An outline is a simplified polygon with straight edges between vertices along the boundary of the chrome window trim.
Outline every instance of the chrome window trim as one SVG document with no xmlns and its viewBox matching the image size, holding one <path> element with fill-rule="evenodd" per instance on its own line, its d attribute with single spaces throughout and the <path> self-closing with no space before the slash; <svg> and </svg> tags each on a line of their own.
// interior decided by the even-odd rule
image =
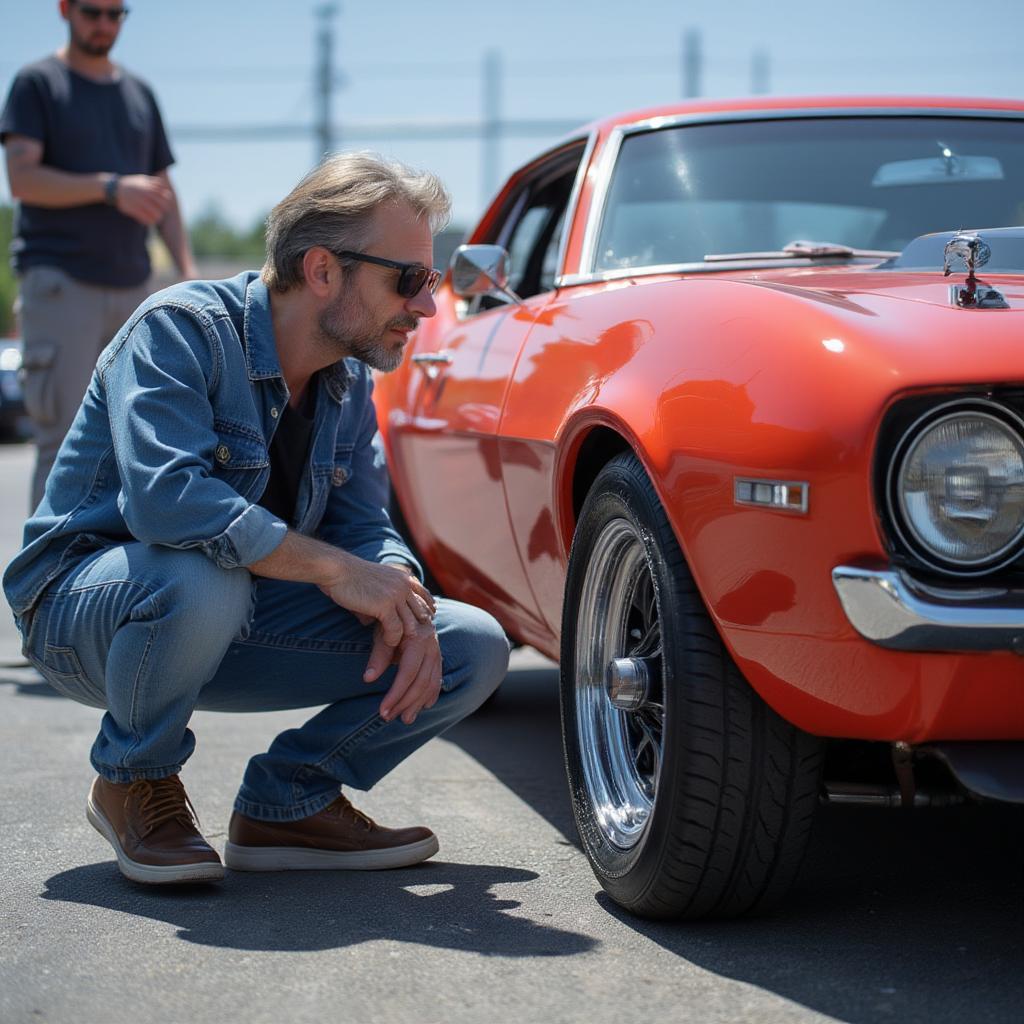
<svg viewBox="0 0 1024 1024">
<path fill-rule="evenodd" d="M 555 276 L 555 289 L 561 288 L 565 272 L 565 256 L 569 247 L 569 239 L 583 192 L 584 183 L 587 179 L 587 173 L 590 168 L 590 161 L 594 154 L 594 148 L 597 144 L 597 130 L 586 136 L 586 142 L 569 196 L 569 200 L 565 207 L 565 218 L 562 222 L 562 237 L 558 245 L 558 270 Z"/>
<path fill-rule="evenodd" d="M 612 175 L 622 143 L 627 134 L 634 134 L 624 127 L 620 126 L 612 130 L 601 154 L 596 172 L 590 212 L 585 232 L 580 261 L 580 268 L 574 283 L 584 283 L 591 280 L 601 280 L 595 274 L 594 268 L 597 239 L 604 219 Z M 637 128 L 637 133 L 643 129 Z"/>
<path fill-rule="evenodd" d="M 561 286 L 584 284 L 643 274 L 687 271 L 708 268 L 702 263 L 663 265 L 660 269 L 642 267 L 611 271 L 595 271 L 596 246 L 605 215 L 613 172 L 624 140 L 632 135 L 686 126 L 751 121 L 796 120 L 878 117 L 908 117 L 961 118 L 1024 120 L 1024 111 L 1000 108 L 890 107 L 860 107 L 838 108 L 821 107 L 817 108 L 786 108 L 739 111 L 701 112 L 655 117 L 613 128 L 601 154 L 594 186 L 594 193 L 584 239 L 579 273 L 562 277 Z M 759 263 L 716 264 L 712 269 L 723 270 L 766 265 L 763 261 Z M 808 265 L 807 261 L 790 264 L 773 260 L 771 266 Z"/>
<path fill-rule="evenodd" d="M 598 137 L 597 130 L 589 132 L 567 205 L 563 222 L 563 231 L 556 262 L 557 270 L 554 282 L 555 291 L 562 286 L 569 240 L 575 221 L 580 197 Z"/>
</svg>

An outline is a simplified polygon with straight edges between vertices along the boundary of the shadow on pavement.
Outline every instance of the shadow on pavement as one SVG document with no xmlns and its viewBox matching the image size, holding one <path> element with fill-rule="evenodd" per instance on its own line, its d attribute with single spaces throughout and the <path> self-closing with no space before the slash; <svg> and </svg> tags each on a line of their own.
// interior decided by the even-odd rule
<svg viewBox="0 0 1024 1024">
<path fill-rule="evenodd" d="M 596 898 L 608 911 L 641 934 L 707 970 L 766 989 L 841 1020 L 868 1022 L 902 1020 L 1016 1022 L 1021 1019 L 1024 940 L 1021 929 L 1024 902 L 1024 818 L 1019 809 L 968 807 L 911 816 L 861 809 L 823 809 L 804 869 L 788 900 L 774 915 L 757 920 L 679 925 L 657 924 L 629 918 L 602 893 Z"/>
<path fill-rule="evenodd" d="M 23 667 L 20 665 L 16 667 L 0 667 L 0 685 L 9 685 L 14 687 L 14 692 L 22 696 L 66 699 L 49 685 L 34 669 L 27 665 Z"/>
<path fill-rule="evenodd" d="M 972 805 L 945 810 L 925 810 L 909 814 L 858 808 L 821 808 L 804 868 L 784 905 L 770 917 L 729 922 L 653 923 L 630 917 L 600 891 L 596 902 L 625 925 L 700 968 L 770 991 L 837 1019 L 869 1023 L 896 1020 L 1020 1022 L 1024 968 L 1024 808 Z M 575 838 L 561 754 L 555 669 L 510 672 L 493 703 L 446 734 L 567 837 Z M 566 898 L 590 900 L 593 889 Z"/>
<path fill-rule="evenodd" d="M 561 742 L 557 668 L 512 669 L 494 697 L 479 711 L 444 734 L 445 739 L 454 743 L 489 770 L 500 781 L 527 803 L 568 840 L 576 843 L 576 834 L 566 781 Z"/>
<path fill-rule="evenodd" d="M 112 861 L 68 870 L 48 879 L 42 899 L 98 907 L 169 923 L 179 929 L 178 937 L 195 944 L 251 951 L 312 951 L 343 948 L 381 939 L 503 957 L 568 956 L 588 951 L 598 944 L 595 939 L 503 913 L 519 906 L 518 901 L 503 899 L 491 891 L 496 884 L 520 884 L 537 879 L 536 873 L 515 868 L 431 862 L 412 869 L 381 872 L 289 872 L 285 881 L 280 874 L 248 874 L 229 871 L 222 885 L 157 888 L 134 885 L 123 878 Z"/>
</svg>

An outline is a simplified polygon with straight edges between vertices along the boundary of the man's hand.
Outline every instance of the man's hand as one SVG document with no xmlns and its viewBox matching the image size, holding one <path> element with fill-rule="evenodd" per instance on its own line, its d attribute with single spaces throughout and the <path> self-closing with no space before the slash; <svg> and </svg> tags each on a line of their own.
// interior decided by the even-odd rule
<svg viewBox="0 0 1024 1024">
<path fill-rule="evenodd" d="M 419 635 L 419 626 L 430 623 L 435 610 L 433 598 L 416 577 L 396 566 L 369 562 L 344 552 L 335 552 L 339 560 L 339 570 L 331 579 L 320 584 L 320 589 L 337 604 L 360 617 L 378 622 L 379 642 L 392 650 L 399 647 L 404 639 Z"/>
<path fill-rule="evenodd" d="M 437 635 L 432 622 L 419 622 L 413 635 L 405 635 L 397 649 L 383 641 L 381 626 L 375 630 L 374 643 L 364 676 L 366 683 L 374 682 L 392 663 L 399 665 L 396 677 L 381 703 L 380 714 L 387 721 L 399 715 L 406 725 L 411 725 L 421 710 L 432 707 L 439 697 L 442 677 L 442 660 Z"/>
<path fill-rule="evenodd" d="M 432 706 L 439 697 L 441 676 L 441 654 L 432 618 L 436 609 L 434 599 L 407 566 L 370 562 L 322 542 L 291 531 L 270 555 L 248 566 L 253 573 L 271 578 L 313 583 L 339 606 L 352 613 L 366 627 L 376 622 L 374 641 L 363 680 L 374 683 L 392 662 L 398 665 L 397 676 L 381 704 L 381 715 L 387 721 L 398 715 L 409 725 L 423 708 Z"/>
<path fill-rule="evenodd" d="M 141 174 L 120 176 L 117 182 L 116 197 L 116 208 L 122 213 L 147 226 L 151 226 L 161 223 L 172 201 L 173 193 L 167 183 L 159 177 Z"/>
</svg>

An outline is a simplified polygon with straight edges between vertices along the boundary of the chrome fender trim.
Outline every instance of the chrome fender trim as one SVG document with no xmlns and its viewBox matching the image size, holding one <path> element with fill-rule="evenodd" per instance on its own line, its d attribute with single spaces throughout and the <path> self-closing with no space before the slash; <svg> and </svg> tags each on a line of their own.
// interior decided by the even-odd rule
<svg viewBox="0 0 1024 1024">
<path fill-rule="evenodd" d="M 995 587 L 943 588 L 928 586 L 897 570 L 881 571 L 838 565 L 832 571 L 833 583 L 847 618 L 860 635 L 882 647 L 904 651 L 939 652 L 1024 651 L 1024 592 Z"/>
</svg>

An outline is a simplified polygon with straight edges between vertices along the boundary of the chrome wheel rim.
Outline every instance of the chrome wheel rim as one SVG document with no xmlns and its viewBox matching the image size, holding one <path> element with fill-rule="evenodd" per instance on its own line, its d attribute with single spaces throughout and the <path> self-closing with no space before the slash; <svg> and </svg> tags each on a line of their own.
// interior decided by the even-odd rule
<svg viewBox="0 0 1024 1024">
<path fill-rule="evenodd" d="M 629 851 L 641 841 L 654 806 L 663 753 L 664 707 L 662 672 L 662 637 L 655 590 L 643 543 L 635 525 L 622 517 L 609 521 L 599 533 L 591 555 L 581 594 L 575 645 L 575 684 L 576 722 L 583 778 L 595 823 L 605 840 L 621 851 Z M 627 660 L 633 660 L 651 682 L 641 706 L 629 711 L 616 707 L 610 699 L 608 677 Z"/>
</svg>

